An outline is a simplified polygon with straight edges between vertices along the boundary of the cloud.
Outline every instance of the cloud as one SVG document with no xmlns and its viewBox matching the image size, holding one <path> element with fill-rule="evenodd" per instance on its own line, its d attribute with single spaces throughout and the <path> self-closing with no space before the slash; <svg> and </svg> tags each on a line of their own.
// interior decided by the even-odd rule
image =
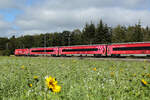
<svg viewBox="0 0 150 100">
<path fill-rule="evenodd" d="M 17 8 L 15 9 L 19 8 L 22 8 L 24 3 L 27 1 L 25 0 L 0 0 L 0 9 L 8 9 Z"/>
<path fill-rule="evenodd" d="M 74 9 L 78 9 L 93 8 L 93 7 L 100 8 L 104 7 L 107 8 L 105 7 L 109 8 L 113 7 L 128 8 L 148 8 L 149 6 L 150 1 L 148 0 L 43 0 L 43 2 L 39 2 L 39 4 L 37 6 L 45 5 L 43 7 L 47 8 L 48 9 L 68 9 L 66 10 L 71 9 L 71 10 Z"/>
<path fill-rule="evenodd" d="M 1 15 L 0 16 L 0 36 L 6 36 L 6 38 L 11 31 L 12 33 L 12 25 L 10 23 L 3 20 L 4 17 Z"/>
<path fill-rule="evenodd" d="M 29 32 L 39 32 L 39 30 L 42 32 L 49 32 L 67 30 L 72 30 L 76 28 L 82 29 L 86 22 L 88 22 L 93 21 L 94 23 L 99 22 L 100 18 L 101 19 L 108 24 L 112 26 L 119 25 L 117 24 L 126 25 L 133 25 L 137 23 L 140 19 L 142 21 L 142 25 L 147 26 L 145 25 L 150 25 L 149 19 L 150 13 L 149 11 L 145 10 L 135 10 L 117 7 L 107 8 L 96 8 L 96 7 L 84 9 L 72 9 L 64 10 L 59 9 L 53 10 L 42 7 L 44 8 L 32 8 L 26 9 L 25 14 L 23 15 L 18 16 L 17 20 L 16 21 L 16 25 L 20 27 L 20 29 Z"/>
<path fill-rule="evenodd" d="M 99 22 L 100 19 L 104 20 L 103 21 L 111 26 L 114 26 L 119 24 L 124 25 L 133 25 L 137 23 L 140 19 L 143 26 L 150 25 L 149 16 L 150 16 L 149 7 L 150 1 L 146 0 L 38 0 L 34 0 L 33 4 L 29 6 L 25 5 L 25 3 L 21 3 L 20 0 L 4 0 L 2 1 L 4 2 L 0 1 L 0 9 L 3 8 L 14 8 L 21 9 L 22 13 L 18 14 L 16 17 L 14 22 L 10 23 L 7 22 L 2 19 L 1 18 L 0 23 L 2 23 L 1 27 L 5 24 L 6 28 L 3 28 L 7 34 L 7 30 L 9 30 L 8 33 L 12 33 L 16 32 L 18 36 L 24 34 L 31 34 L 38 33 L 53 32 L 67 30 L 72 30 L 77 28 L 82 29 L 84 26 L 86 22 L 88 22 L 92 21 L 95 23 Z M 15 26 L 18 28 L 13 28 Z M 25 0 L 22 1 L 25 2 Z"/>
</svg>

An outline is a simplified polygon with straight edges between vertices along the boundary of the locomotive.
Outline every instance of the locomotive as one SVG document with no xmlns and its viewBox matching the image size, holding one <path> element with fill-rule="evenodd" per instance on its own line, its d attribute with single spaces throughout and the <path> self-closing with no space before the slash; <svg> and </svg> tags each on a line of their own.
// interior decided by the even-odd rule
<svg viewBox="0 0 150 100">
<path fill-rule="evenodd" d="M 128 43 L 117 43 L 105 44 L 87 45 L 70 46 L 66 46 L 50 47 L 33 48 L 19 49 L 15 49 L 15 53 L 14 51 L 15 56 L 38 56 L 42 55 L 53 56 L 93 56 L 97 57 L 104 56 L 111 56 L 115 57 L 126 56 L 150 56 L 150 42 L 132 42 Z"/>
</svg>

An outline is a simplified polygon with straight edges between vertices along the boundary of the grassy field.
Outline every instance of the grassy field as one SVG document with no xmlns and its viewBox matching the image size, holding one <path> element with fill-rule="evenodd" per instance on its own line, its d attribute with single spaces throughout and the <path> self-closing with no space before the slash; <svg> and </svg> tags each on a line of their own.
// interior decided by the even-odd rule
<svg viewBox="0 0 150 100">
<path fill-rule="evenodd" d="M 27 57 L 0 57 L 0 100 L 58 100 L 149 100 L 150 96 L 150 63 L 145 61 L 141 62 L 113 61 L 101 61 L 97 60 L 77 59 L 47 58 L 37 57 L 33 58 Z M 57 79 L 57 83 L 61 87 L 61 91 L 57 93 L 53 92 L 49 89 L 45 83 L 45 76 L 51 76 Z"/>
</svg>

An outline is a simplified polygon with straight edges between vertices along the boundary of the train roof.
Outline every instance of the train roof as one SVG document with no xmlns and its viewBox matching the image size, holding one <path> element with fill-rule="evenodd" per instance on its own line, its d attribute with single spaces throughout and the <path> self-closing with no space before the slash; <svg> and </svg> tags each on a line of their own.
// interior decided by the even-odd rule
<svg viewBox="0 0 150 100">
<path fill-rule="evenodd" d="M 129 44 L 142 43 L 150 43 L 150 41 L 145 41 L 147 42 L 126 42 L 118 43 L 114 43 L 100 44 L 96 44 L 82 45 L 77 45 L 63 46 L 58 46 L 44 47 L 31 47 L 34 48 L 51 48 L 64 47 L 68 47 L 81 46 L 91 46 L 104 45 L 110 45 L 115 44 L 113 45 L 117 44 L 115 45 L 120 44 Z M 26 48 L 18 48 L 21 49 L 28 49 Z M 30 47 L 29 49 L 31 49 Z"/>
<path fill-rule="evenodd" d="M 108 45 L 115 44 L 132 44 L 139 43 L 137 44 L 144 43 L 150 43 L 150 41 L 145 41 L 147 42 L 130 42 L 118 43 L 108 43 Z"/>
<path fill-rule="evenodd" d="M 100 45 L 108 45 L 106 44 L 91 44 L 89 45 L 76 45 L 64 46 L 58 46 L 46 47 L 32 47 L 35 48 L 50 48 L 63 47 L 68 47 L 81 46 L 93 46 L 97 45 L 95 46 Z M 31 48 L 30 47 L 30 49 L 31 49 Z"/>
</svg>

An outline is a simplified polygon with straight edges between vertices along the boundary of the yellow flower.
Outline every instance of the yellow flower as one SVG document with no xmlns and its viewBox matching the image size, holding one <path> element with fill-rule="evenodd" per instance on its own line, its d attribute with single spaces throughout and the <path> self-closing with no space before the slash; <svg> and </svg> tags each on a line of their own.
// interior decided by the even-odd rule
<svg viewBox="0 0 150 100">
<path fill-rule="evenodd" d="M 36 80 L 37 78 L 38 80 L 38 76 L 37 76 L 32 77 Z"/>
<path fill-rule="evenodd" d="M 30 83 L 27 85 L 30 87 L 32 87 L 32 84 Z"/>
<path fill-rule="evenodd" d="M 21 69 L 24 69 L 26 67 L 23 65 L 22 64 Z"/>
<path fill-rule="evenodd" d="M 148 84 L 143 78 L 141 81 L 142 85 L 144 85 L 144 86 L 148 85 Z"/>
<path fill-rule="evenodd" d="M 57 92 L 56 93 L 61 91 L 61 86 L 55 85 L 52 89 L 53 92 Z"/>
<path fill-rule="evenodd" d="M 57 81 L 54 79 L 56 78 L 54 78 L 50 76 L 51 77 L 46 77 L 46 81 L 45 82 L 48 88 L 51 89 L 56 85 L 57 85 Z"/>
<path fill-rule="evenodd" d="M 35 76 L 33 77 L 36 82 L 38 82 L 39 81 L 38 76 Z"/>
<path fill-rule="evenodd" d="M 109 74 L 113 77 L 114 76 L 114 72 L 112 72 Z"/>
<path fill-rule="evenodd" d="M 96 71 L 96 68 L 93 68 L 94 71 Z"/>
</svg>

